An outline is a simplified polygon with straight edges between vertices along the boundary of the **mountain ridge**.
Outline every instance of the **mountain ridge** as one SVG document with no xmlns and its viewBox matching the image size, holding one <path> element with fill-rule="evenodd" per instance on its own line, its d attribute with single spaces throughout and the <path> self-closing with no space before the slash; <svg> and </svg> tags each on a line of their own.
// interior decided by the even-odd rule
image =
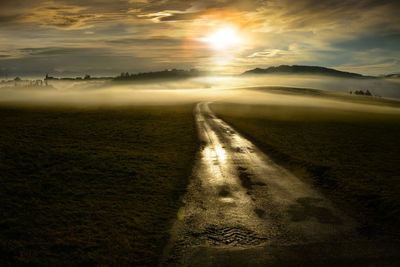
<svg viewBox="0 0 400 267">
<path fill-rule="evenodd" d="M 361 74 L 355 73 L 336 70 L 336 69 L 317 66 L 295 65 L 281 65 L 279 66 L 275 66 L 269 67 L 265 69 L 257 68 L 243 72 L 241 75 L 249 75 L 272 74 L 315 74 L 322 75 L 339 77 L 356 78 L 376 78 L 372 76 L 365 76 Z"/>
</svg>

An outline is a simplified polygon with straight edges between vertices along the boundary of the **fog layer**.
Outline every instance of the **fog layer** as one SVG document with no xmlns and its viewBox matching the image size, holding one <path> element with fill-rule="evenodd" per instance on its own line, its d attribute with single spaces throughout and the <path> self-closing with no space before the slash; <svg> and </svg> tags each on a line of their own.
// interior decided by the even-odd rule
<svg viewBox="0 0 400 267">
<path fill-rule="evenodd" d="M 323 98 L 324 93 L 318 97 L 310 96 L 308 92 L 299 91 L 295 94 L 291 94 L 269 91 L 268 87 L 280 86 L 300 88 L 311 88 L 344 93 L 350 97 L 349 91 L 368 90 L 376 97 L 368 97 L 372 99 L 384 99 L 376 96 L 400 98 L 400 82 L 396 80 L 378 79 L 346 79 L 312 76 L 285 76 L 279 75 L 273 76 L 269 75 L 260 77 L 201 77 L 192 79 L 175 81 L 161 81 L 141 83 L 121 83 L 110 81 L 48 81 L 48 86 L 34 86 L 28 81 L 2 83 L 0 89 L 0 102 L 10 102 L 52 104 L 101 105 L 157 104 L 169 104 L 204 101 L 223 101 L 247 103 L 287 105 L 308 105 L 350 109 L 362 109 L 367 110 L 371 109 L 370 103 L 353 103 L 330 98 Z M 383 111 L 398 112 L 399 108 L 395 105 L 391 107 L 380 105 L 378 110 Z M 261 87 L 266 87 L 266 90 L 252 90 Z"/>
</svg>

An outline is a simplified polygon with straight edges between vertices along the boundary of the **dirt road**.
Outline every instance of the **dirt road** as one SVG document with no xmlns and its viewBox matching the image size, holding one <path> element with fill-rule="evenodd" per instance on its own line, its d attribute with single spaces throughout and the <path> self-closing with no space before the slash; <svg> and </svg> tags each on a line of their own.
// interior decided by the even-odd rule
<svg viewBox="0 0 400 267">
<path fill-rule="evenodd" d="M 199 103 L 195 110 L 195 116 L 202 144 L 202 148 L 187 193 L 184 198 L 185 205 L 180 209 L 177 220 L 171 232 L 172 237 L 165 251 L 161 265 L 196 266 L 254 266 L 277 265 L 281 266 L 308 265 L 394 265 L 399 262 L 396 245 L 366 240 L 357 234 L 357 224 L 335 207 L 318 192 L 286 170 L 273 162 L 255 146 L 222 120 L 216 117 L 210 109 L 208 103 Z"/>
</svg>

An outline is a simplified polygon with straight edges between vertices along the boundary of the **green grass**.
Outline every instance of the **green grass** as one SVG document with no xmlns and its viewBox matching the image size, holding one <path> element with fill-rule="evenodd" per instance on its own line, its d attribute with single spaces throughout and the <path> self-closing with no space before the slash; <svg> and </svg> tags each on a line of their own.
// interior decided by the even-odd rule
<svg viewBox="0 0 400 267">
<path fill-rule="evenodd" d="M 366 226 L 362 229 L 382 233 L 399 234 L 398 226 L 400 221 L 400 113 L 391 114 L 349 111 L 337 109 L 268 105 L 253 105 L 222 103 L 216 103 L 211 106 L 217 114 L 254 142 L 264 151 L 276 161 L 321 189 L 339 205 L 348 207 L 360 221 Z"/>
<path fill-rule="evenodd" d="M 0 265 L 128 265 L 157 265 L 163 247 L 168 239 L 168 230 L 180 205 L 180 197 L 185 191 L 197 147 L 197 137 L 192 115 L 193 105 L 144 107 L 87 108 L 23 107 L 2 105 L 0 112 Z"/>
</svg>

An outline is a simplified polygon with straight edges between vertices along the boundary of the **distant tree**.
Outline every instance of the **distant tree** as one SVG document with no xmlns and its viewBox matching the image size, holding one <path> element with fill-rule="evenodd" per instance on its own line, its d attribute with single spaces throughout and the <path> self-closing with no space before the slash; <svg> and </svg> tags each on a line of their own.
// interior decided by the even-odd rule
<svg viewBox="0 0 400 267">
<path fill-rule="evenodd" d="M 17 77 L 13 80 L 16 81 L 21 81 L 21 78 L 19 77 Z"/>
<path fill-rule="evenodd" d="M 85 81 L 86 80 L 87 80 L 91 78 L 91 76 L 87 74 L 84 76 Z"/>
<path fill-rule="evenodd" d="M 59 78 L 55 78 L 51 76 L 48 75 L 50 74 L 46 74 L 45 79 L 46 80 L 56 80 Z"/>
<path fill-rule="evenodd" d="M 150 72 L 142 72 L 134 74 L 130 74 L 127 72 L 123 72 L 118 76 L 113 79 L 116 80 L 122 81 L 129 80 L 139 80 L 160 79 L 172 79 L 187 78 L 196 76 L 201 75 L 201 72 L 195 69 L 192 69 L 188 71 L 177 69 L 170 69 L 172 70 L 165 69 L 164 71 Z"/>
<path fill-rule="evenodd" d="M 356 90 L 355 93 L 357 95 L 364 95 L 364 92 L 361 90 Z"/>
<path fill-rule="evenodd" d="M 368 90 L 365 91 L 365 92 L 362 90 L 356 90 L 354 93 L 354 94 L 359 95 L 372 96 L 372 93 Z"/>
</svg>

